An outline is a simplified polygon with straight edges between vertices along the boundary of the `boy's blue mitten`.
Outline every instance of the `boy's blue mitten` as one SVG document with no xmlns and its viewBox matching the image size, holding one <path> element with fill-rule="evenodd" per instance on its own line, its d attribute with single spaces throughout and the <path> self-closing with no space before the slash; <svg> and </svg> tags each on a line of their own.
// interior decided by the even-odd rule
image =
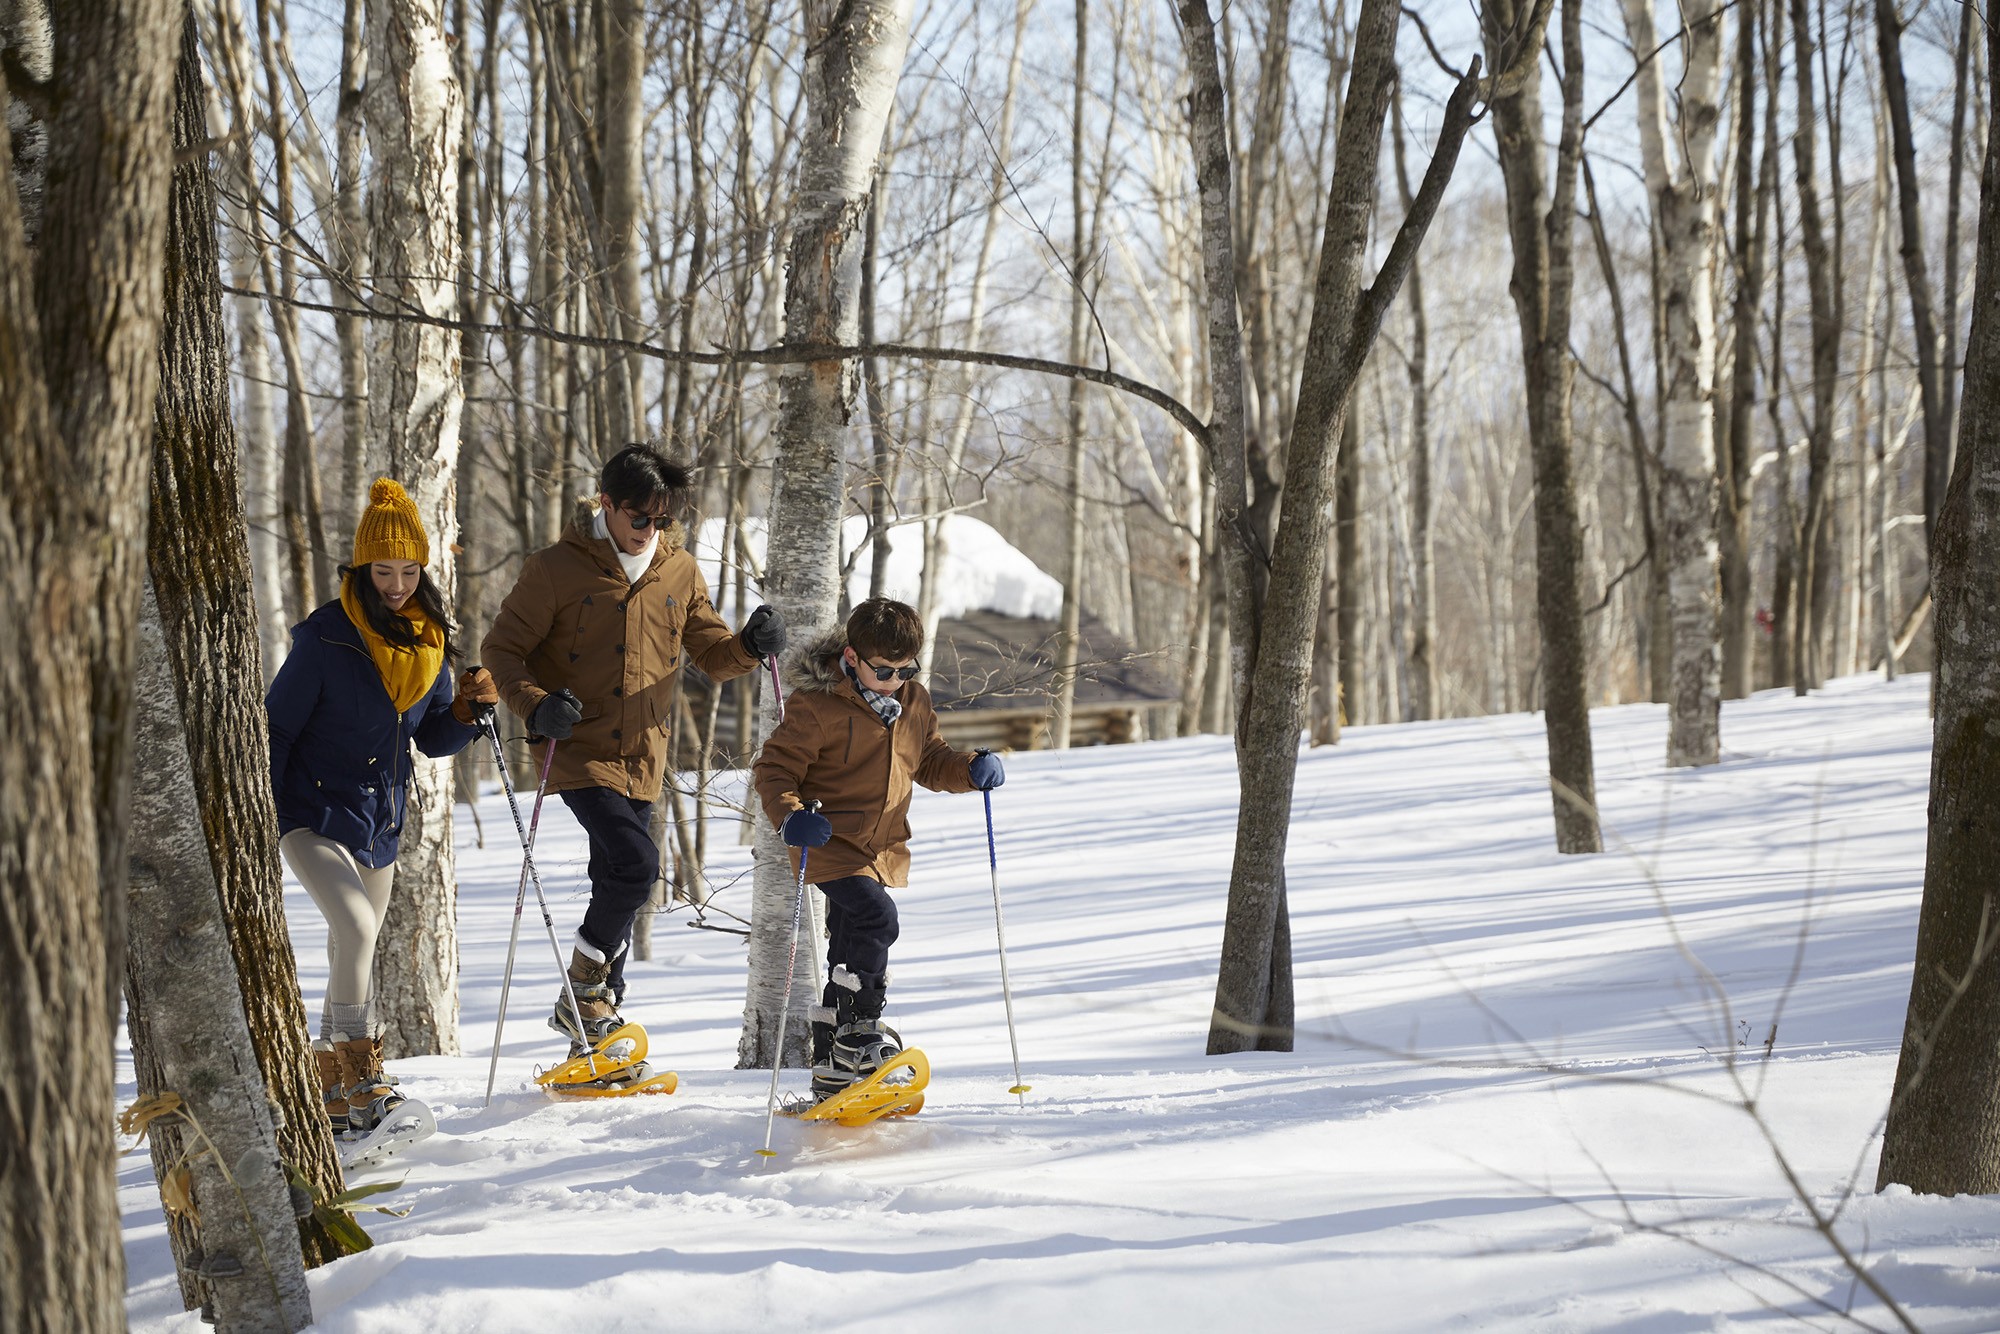
<svg viewBox="0 0 2000 1334">
<path fill-rule="evenodd" d="M 976 751 L 969 765 L 970 780 L 976 790 L 987 791 L 1003 785 L 1005 778 L 1004 769 L 1000 758 L 987 750 L 982 749 Z"/>
<path fill-rule="evenodd" d="M 832 831 L 830 821 L 816 811 L 799 809 L 788 815 L 780 829 L 781 838 L 789 847 L 821 847 L 830 839 Z"/>
</svg>

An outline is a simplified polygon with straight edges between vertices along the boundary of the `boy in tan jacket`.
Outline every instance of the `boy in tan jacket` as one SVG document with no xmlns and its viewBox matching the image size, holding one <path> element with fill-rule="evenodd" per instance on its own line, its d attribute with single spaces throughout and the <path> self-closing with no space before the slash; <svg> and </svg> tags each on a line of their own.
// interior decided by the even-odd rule
<svg viewBox="0 0 2000 1334">
<path fill-rule="evenodd" d="M 784 717 L 765 742 L 753 771 L 754 786 L 768 816 L 792 849 L 812 848 L 807 873 L 827 899 L 828 979 L 822 1000 L 812 1011 L 813 1095 L 822 1100 L 867 1075 L 900 1050 L 900 1037 L 880 1022 L 885 1005 L 889 948 L 899 936 L 897 908 L 888 890 L 906 886 L 909 867 L 907 815 L 915 782 L 937 791 L 966 792 L 1000 787 L 1005 777 L 999 758 L 983 750 L 969 755 L 952 749 L 941 737 L 928 691 L 914 680 L 924 635 L 921 620 L 908 604 L 877 597 L 856 605 L 843 630 L 836 630 L 793 656 Z M 808 798 L 821 803 L 819 813 L 803 808 Z"/>
</svg>

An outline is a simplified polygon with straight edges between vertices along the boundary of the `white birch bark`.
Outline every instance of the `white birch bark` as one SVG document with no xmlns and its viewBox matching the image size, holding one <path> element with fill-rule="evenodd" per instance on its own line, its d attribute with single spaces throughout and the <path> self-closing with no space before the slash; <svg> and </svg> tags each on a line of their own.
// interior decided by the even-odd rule
<svg viewBox="0 0 2000 1334">
<path fill-rule="evenodd" d="M 1669 124 L 1665 74 L 1658 59 L 1646 60 L 1637 70 L 1637 114 L 1647 190 L 1662 244 L 1666 283 L 1661 481 L 1662 544 L 1667 565 L 1672 631 L 1668 764 L 1677 768 L 1718 762 L 1721 683 L 1720 557 L 1717 524 L 1718 489 L 1713 408 L 1715 365 L 1714 260 L 1718 189 L 1715 153 L 1721 61 L 1721 12 L 1714 0 L 1682 0 L 1681 16 L 1687 27 L 1677 118 Z M 1636 52 L 1649 53 L 1659 45 L 1652 0 L 1622 0 L 1627 31 Z M 1670 160 L 1669 142 L 1681 145 L 1680 161 Z"/>
<path fill-rule="evenodd" d="M 852 345 L 858 336 L 864 222 L 883 133 L 907 50 L 912 0 L 805 0 L 808 58 L 805 74 L 808 125 L 801 145 L 785 298 L 785 343 L 792 345 Z M 845 447 L 857 385 L 855 364 L 831 360 L 786 367 L 779 377 L 778 452 L 764 595 L 783 614 L 795 643 L 815 637 L 833 623 L 838 602 L 839 539 Z M 806 1063 L 806 1017 L 818 931 L 800 934 L 787 1033 L 778 1035 L 796 889 L 785 847 L 759 811 L 746 1005 L 738 1055 L 738 1068 L 768 1067 L 782 1055 L 787 1064 Z M 776 720 L 768 695 L 764 707 L 766 725 Z"/>
<path fill-rule="evenodd" d="M 363 107 L 374 164 L 368 203 L 376 300 L 383 305 L 416 308 L 446 320 L 459 316 L 457 176 L 463 98 L 444 31 L 441 0 L 379 0 L 368 11 L 368 80 Z M 376 1013 L 388 1055 L 457 1054 L 457 955 L 451 764 L 416 755 L 392 898 L 378 946 L 374 973 Z M 403 484 L 417 506 L 429 535 L 432 573 L 448 607 L 455 604 L 456 479 L 463 403 L 460 336 L 456 331 L 404 323 L 377 323 L 369 329 L 369 447 L 381 470 Z"/>
<path fill-rule="evenodd" d="M 127 998 L 140 1091 L 177 1093 L 212 1153 L 184 1129 L 172 1139 L 186 1156 L 200 1219 L 192 1227 L 193 1250 L 175 1256 L 186 1289 L 197 1265 L 219 1329 L 231 1331 L 300 1330 L 313 1322 L 299 1235 L 266 1088 L 242 1006 L 241 986 L 223 917 L 157 602 L 148 579 L 140 616 L 134 700 L 137 721 L 133 765 L 147 780 L 134 786 L 130 820 L 131 879 L 127 899 Z M 159 1128 L 152 1133 L 156 1174 L 176 1170 Z"/>
</svg>

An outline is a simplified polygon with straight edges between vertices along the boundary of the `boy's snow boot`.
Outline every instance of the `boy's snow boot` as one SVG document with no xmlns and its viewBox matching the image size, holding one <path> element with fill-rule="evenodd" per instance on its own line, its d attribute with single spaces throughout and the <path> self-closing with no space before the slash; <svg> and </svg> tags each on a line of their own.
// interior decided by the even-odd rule
<svg viewBox="0 0 2000 1334">
<path fill-rule="evenodd" d="M 825 1057 L 821 1059 L 821 1015 L 828 1007 L 815 1007 L 812 1017 L 814 1038 L 813 1097 L 820 1101 L 867 1077 L 902 1050 L 899 1035 L 880 1020 L 886 1003 L 886 979 L 863 979 L 842 966 L 835 966 L 827 988 L 833 1002 L 831 1024 L 826 1024 Z"/>
<path fill-rule="evenodd" d="M 350 1133 L 357 1135 L 365 1134 L 381 1124 L 385 1117 L 405 1100 L 383 1070 L 380 1038 L 359 1038 L 338 1043 L 335 1050 L 344 1068 L 343 1073 L 347 1078 L 346 1098 L 347 1118 Z"/>
<path fill-rule="evenodd" d="M 346 1136 L 349 1128 L 346 1086 L 343 1078 L 341 1056 L 330 1043 L 323 1040 L 313 1046 L 316 1074 L 330 1128 L 336 1140 Z"/>
<path fill-rule="evenodd" d="M 580 949 L 574 949 L 569 970 L 570 987 L 559 993 L 554 1011 L 549 1020 L 550 1027 L 571 1038 L 571 1057 L 582 1055 L 587 1048 L 594 1048 L 623 1023 L 618 1011 L 618 997 L 609 982 L 611 962 L 594 958 Z M 570 1007 L 569 993 L 573 989 L 581 1020 Z"/>
</svg>

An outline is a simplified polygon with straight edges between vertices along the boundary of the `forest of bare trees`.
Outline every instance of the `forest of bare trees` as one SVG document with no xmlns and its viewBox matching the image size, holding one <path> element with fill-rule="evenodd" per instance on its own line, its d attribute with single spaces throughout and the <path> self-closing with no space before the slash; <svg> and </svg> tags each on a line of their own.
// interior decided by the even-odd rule
<svg viewBox="0 0 2000 1334">
<path fill-rule="evenodd" d="M 395 475 L 419 504 L 467 644 L 481 639 L 525 554 L 551 542 L 603 459 L 629 440 L 658 441 L 689 461 L 733 607 L 753 580 L 803 636 L 845 614 L 850 570 L 884 581 L 890 529 L 915 524 L 934 559 L 964 513 L 992 523 L 1065 585 L 1047 742 L 1066 745 L 1086 610 L 1179 688 L 1143 715 L 1144 738 L 1234 733 L 1244 791 L 1210 1050 L 1291 1045 L 1284 843 L 1298 737 L 1334 745 L 1347 725 L 1536 710 L 1547 716 L 1552 846 L 1599 851 L 1590 708 L 1647 699 L 1667 706 L 1671 766 L 1725 761 L 1721 700 L 1861 672 L 1941 671 L 1939 782 L 1993 795 L 1992 526 L 1996 269 L 1993 36 L 1972 4 L 1783 0 L 1493 0 L 1473 11 L 1384 0 L 1122 2 L 478 0 L 119 0 L 83 6 L 0 0 L 11 188 L 0 189 L 1 623 L 42 627 L 0 653 L 0 883 L 9 984 L 0 1099 L 0 1328 L 45 1328 L 32 1312 L 66 1287 L 84 1324 L 115 1325 L 118 1255 L 108 1175 L 111 1069 L 130 851 L 152 891 L 221 896 L 263 1080 L 285 1109 L 310 1100 L 293 976 L 257 965 L 283 938 L 269 805 L 216 819 L 229 779 L 260 783 L 254 697 L 285 655 L 288 628 L 329 598 L 370 478 Z M 482 777 L 474 759 L 422 764 L 378 965 L 391 1055 L 458 1051 L 452 795 Z M 716 749 L 747 752 L 770 684 L 756 673 L 676 703 L 680 781 L 659 809 L 663 896 L 702 897 L 702 849 L 743 822 L 702 797 Z M 1913 995 L 1905 1076 L 1920 1086 L 1944 1017 L 1992 1033 L 1997 909 L 1965 892 L 1923 939 L 1949 987 Z M 135 685 L 212 726 L 136 735 L 193 785 L 216 868 L 191 889 L 166 825 L 195 809 L 136 807 L 126 848 Z M 1910 1095 L 1923 1134 L 1976 1109 L 1984 1147 L 1938 1176 L 1920 1147 L 1883 1174 L 1932 1189 L 2000 1190 L 1992 1043 L 1957 1057 L 1946 1110 Z M 772 1062 L 790 885 L 760 876 L 742 1061 Z M 62 1029 L 86 1102 L 42 1107 L 56 1050 L 32 1016 L 79 991 L 89 1002 Z M 294 1117 L 243 1128 L 325 1190 L 338 1176 Z M 214 248 L 168 238 L 168 197 L 213 214 Z M 203 496 L 174 450 L 210 451 L 240 491 Z M 183 21 L 182 100 L 206 114 L 206 140 L 172 130 Z M 2000 852 L 1933 847 L 1939 882 Z M 160 366 L 192 408 L 154 410 Z M 135 1043 L 171 1056 L 174 1037 L 134 1025 Z M 865 516 L 867 540 L 842 550 L 844 516 Z M 308 1221 L 305 1263 L 332 1252 Z"/>
</svg>

